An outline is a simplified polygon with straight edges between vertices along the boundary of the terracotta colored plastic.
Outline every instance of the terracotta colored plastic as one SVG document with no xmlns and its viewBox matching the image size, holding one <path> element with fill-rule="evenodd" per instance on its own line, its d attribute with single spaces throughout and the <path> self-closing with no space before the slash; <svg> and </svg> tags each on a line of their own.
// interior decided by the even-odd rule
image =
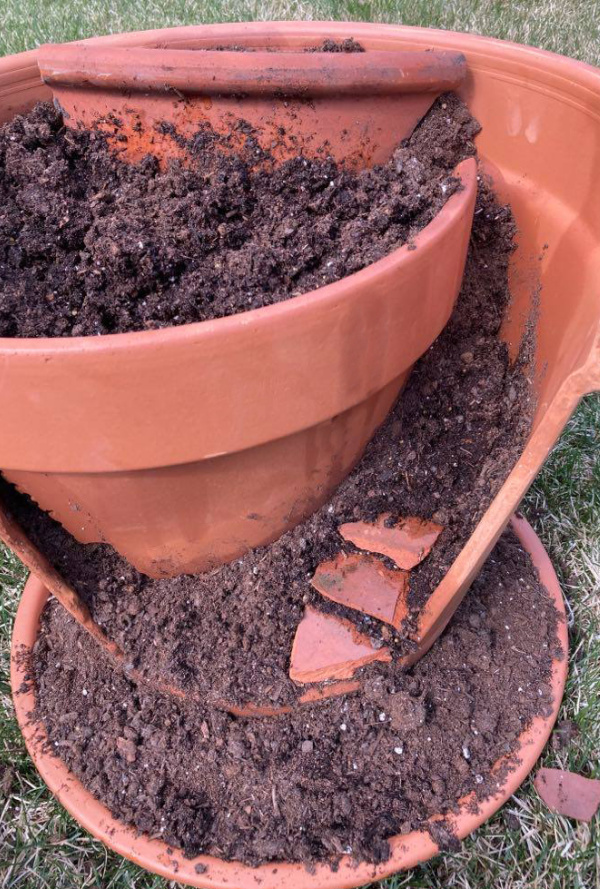
<svg viewBox="0 0 600 889">
<path fill-rule="evenodd" d="M 48 749 L 44 727 L 33 719 L 34 697 L 29 684 L 24 685 L 26 665 L 22 654 L 32 648 L 36 639 L 40 615 L 47 598 L 47 593 L 40 581 L 33 577 L 28 582 L 16 618 L 13 637 L 11 681 L 17 717 L 29 751 L 44 781 L 62 804 L 82 826 L 112 849 L 150 871 L 176 882 L 207 889 L 303 889 L 348 889 L 365 885 L 427 860 L 437 853 L 439 849 L 425 830 L 395 837 L 391 841 L 391 858 L 378 865 L 363 863 L 357 865 L 344 855 L 335 871 L 325 864 L 318 864 L 310 871 L 301 864 L 275 863 L 255 868 L 206 856 L 190 860 L 160 841 L 136 833 L 113 818 L 107 808 L 97 801 Z M 521 736 L 517 768 L 502 778 L 503 760 L 497 762 L 498 793 L 474 809 L 468 796 L 460 801 L 459 811 L 452 818 L 456 835 L 463 838 L 492 816 L 516 790 L 533 767 L 547 741 L 559 710 L 567 671 L 567 656 L 553 662 L 551 683 L 554 699 L 553 711 L 545 717 L 538 717 Z M 514 519 L 513 526 L 522 543 L 531 555 L 541 577 L 561 614 L 565 613 L 561 591 L 554 570 L 540 542 L 529 525 L 522 519 Z M 560 642 L 567 653 L 566 620 L 559 624 Z M 196 873 L 197 864 L 207 868 L 204 873 Z"/>
<path fill-rule="evenodd" d="M 238 52 L 159 47 L 147 48 L 83 43 L 41 46 L 37 55 L 40 72 L 64 110 L 68 125 L 102 126 L 110 132 L 114 127 L 110 120 L 118 117 L 120 140 L 113 145 L 134 161 L 151 152 L 162 158 L 182 154 L 184 150 L 168 135 L 157 132 L 157 124 L 172 122 L 183 136 L 192 135 L 207 121 L 216 132 L 226 134 L 232 147 L 238 147 L 247 138 L 240 130 L 232 132 L 232 122 L 241 118 L 256 128 L 258 144 L 279 159 L 301 152 L 307 156 L 330 155 L 350 166 L 359 168 L 388 160 L 393 148 L 408 136 L 439 94 L 462 83 L 466 72 L 464 57 L 456 52 L 420 53 L 401 51 L 373 51 L 366 53 L 307 53 L 298 48 L 270 45 L 270 51 Z"/>
<path fill-rule="evenodd" d="M 390 570 L 379 560 L 370 555 L 361 553 L 347 555 L 340 553 L 332 561 L 320 563 L 311 581 L 312 586 L 325 597 L 335 602 L 357 610 L 390 624 L 398 629 L 408 612 L 407 601 L 409 578 L 408 571 Z"/>
<path fill-rule="evenodd" d="M 414 363 L 443 328 L 452 309 L 462 277 L 475 195 L 475 165 L 470 159 L 458 171 L 465 186 L 415 240 L 416 251 L 404 247 L 362 271 L 312 293 L 237 316 L 171 329 L 72 339 L 0 340 L 0 467 L 6 477 L 51 512 L 80 542 L 107 541 L 143 573 L 156 577 L 208 570 L 276 537 L 318 508 L 356 463 L 370 437 L 390 409 Z M 49 91 L 41 83 L 35 96 L 26 64 L 39 58 L 75 125 L 87 107 L 93 117 L 100 104 L 131 124 L 130 106 L 143 132 L 155 134 L 154 121 L 172 117 L 194 131 L 200 119 L 231 126 L 231 111 L 261 126 L 284 122 L 289 141 L 280 148 L 280 157 L 304 147 L 309 132 L 323 144 L 339 128 L 339 149 L 359 163 L 387 158 L 398 139 L 407 134 L 441 89 L 457 84 L 466 70 L 460 53 L 358 53 L 353 62 L 344 54 L 204 52 L 163 48 L 183 33 L 178 29 L 136 39 L 161 45 L 162 49 L 132 49 L 132 35 L 40 50 L 36 54 L 0 60 L 0 118 Z M 76 82 L 77 108 L 63 92 L 63 81 Z M 185 30 L 186 39 L 203 41 L 203 27 Z"/>
<path fill-rule="evenodd" d="M 392 525 L 388 525 L 390 514 L 381 514 L 374 522 L 354 522 L 341 525 L 338 531 L 343 538 L 361 549 L 389 557 L 400 568 L 409 571 L 421 562 L 429 553 L 443 529 L 441 525 L 415 517 L 404 518 Z"/>
</svg>

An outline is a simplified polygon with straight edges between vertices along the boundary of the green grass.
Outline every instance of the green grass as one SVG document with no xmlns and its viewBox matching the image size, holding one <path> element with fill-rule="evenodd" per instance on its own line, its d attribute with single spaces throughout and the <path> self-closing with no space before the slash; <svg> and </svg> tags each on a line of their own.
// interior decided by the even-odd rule
<svg viewBox="0 0 600 889">
<path fill-rule="evenodd" d="M 68 40 L 100 33 L 192 23 L 248 19 L 338 19 L 392 22 L 464 30 L 533 44 L 600 65 L 600 12 L 597 0 L 546 0 L 512 3 L 507 0 L 396 0 L 370 3 L 365 0 L 313 0 L 309 2 L 233 0 L 226 4 L 185 0 L 0 0 L 0 55 L 25 50 L 43 42 Z M 542 762 L 599 776 L 600 728 L 600 460 L 600 396 L 591 396 L 583 402 L 523 505 L 549 550 L 561 578 L 571 613 L 571 647 L 570 672 L 561 718 L 574 719 L 581 732 L 567 752 L 546 751 Z M 6 889 L 162 889 L 168 884 L 110 853 L 80 829 L 47 792 L 28 759 L 13 716 L 8 687 L 8 666 L 11 625 L 26 573 L 14 557 L 0 548 L 0 886 Z M 528 781 L 495 818 L 477 831 L 458 854 L 444 855 L 423 866 L 385 881 L 385 889 L 440 889 L 450 887 L 465 889 L 600 889 L 600 832 L 597 818 L 591 825 L 578 824 L 545 811 Z"/>
<path fill-rule="evenodd" d="M 597 0 L 524 0 L 520 3 L 504 0 L 351 0 L 230 0 L 226 3 L 209 0 L 63 0 L 1 0 L 0 54 L 19 52 L 44 42 L 69 40 L 105 33 L 197 23 L 249 20 L 295 19 L 377 21 L 469 31 L 539 46 L 593 63 L 600 63 L 600 19 Z"/>
</svg>

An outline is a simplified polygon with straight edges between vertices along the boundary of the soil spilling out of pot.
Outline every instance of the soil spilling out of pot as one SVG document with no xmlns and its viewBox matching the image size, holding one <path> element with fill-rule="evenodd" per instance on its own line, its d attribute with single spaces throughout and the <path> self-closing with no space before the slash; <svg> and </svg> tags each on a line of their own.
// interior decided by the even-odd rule
<svg viewBox="0 0 600 889">
<path fill-rule="evenodd" d="M 172 160 L 164 170 L 156 157 L 149 155 L 138 164 L 125 163 L 108 145 L 106 133 L 64 127 L 61 114 L 49 103 L 0 127 L 0 337 L 55 337 L 104 334 L 165 327 L 222 317 L 269 305 L 332 283 L 361 269 L 408 242 L 432 220 L 460 183 L 451 173 L 459 161 L 475 152 L 472 138 L 480 127 L 457 98 L 448 94 L 437 101 L 405 145 L 398 148 L 386 165 L 356 172 L 344 169 L 323 152 L 322 160 L 296 156 L 278 165 L 259 145 L 251 126 L 242 120 L 234 122 L 232 136 L 219 136 L 206 127 L 187 142 L 168 124 L 162 130 L 185 148 L 186 161 Z M 235 153 L 228 144 L 242 135 L 245 147 Z"/>
<path fill-rule="evenodd" d="M 410 573 L 410 604 L 416 615 L 461 549 L 521 453 L 530 427 L 533 406 L 527 364 L 531 343 L 525 340 L 520 358 L 512 365 L 499 333 L 508 302 L 507 267 L 513 247 L 514 225 L 509 208 L 499 206 L 488 187 L 481 181 L 463 287 L 448 327 L 416 366 L 397 405 L 369 445 L 363 459 L 323 508 L 270 546 L 260 548 L 209 574 L 151 581 L 126 563 L 109 545 L 79 543 L 33 503 L 4 484 L 2 498 L 34 542 L 87 602 L 95 620 L 122 649 L 130 663 L 151 682 L 161 679 L 208 703 L 220 701 L 280 707 L 292 704 L 305 689 L 291 682 L 288 672 L 293 639 L 307 604 L 348 617 L 363 632 L 403 654 L 409 645 L 406 635 L 371 617 L 326 600 L 309 583 L 318 565 L 340 552 L 356 551 L 337 531 L 344 522 L 374 519 L 386 512 L 395 517 L 413 515 L 438 522 L 444 528 L 430 555 Z M 369 676 L 378 668 L 366 667 L 360 676 Z"/>
<path fill-rule="evenodd" d="M 81 544 L 28 499 L 3 484 L 2 499 L 35 543 L 86 601 L 94 618 L 150 683 L 160 679 L 206 702 L 276 706 L 292 705 L 304 689 L 289 680 L 289 662 L 294 636 L 307 604 L 349 618 L 364 632 L 402 655 L 410 644 L 406 635 L 373 618 L 325 599 L 309 583 L 318 565 L 340 552 L 356 551 L 338 532 L 344 522 L 374 519 L 386 512 L 395 517 L 413 515 L 438 522 L 444 528 L 430 555 L 410 573 L 410 602 L 414 618 L 450 566 L 518 458 L 529 432 L 533 407 L 527 364 L 531 343 L 525 340 L 520 357 L 512 366 L 499 331 L 509 300 L 506 270 L 513 247 L 514 225 L 509 208 L 499 206 L 488 187 L 481 181 L 463 286 L 449 325 L 416 366 L 398 403 L 369 445 L 363 459 L 323 508 L 278 540 L 208 574 L 161 580 L 145 578 L 106 544 Z M 360 675 L 369 675 L 375 668 L 367 667 Z"/>
<path fill-rule="evenodd" d="M 46 726 L 51 748 L 95 796 L 105 803 L 117 818 L 184 850 L 189 857 L 202 852 L 250 863 L 279 860 L 312 862 L 350 853 L 360 860 L 384 861 L 389 852 L 387 837 L 422 827 L 430 815 L 452 813 L 459 798 L 473 792 L 473 805 L 496 792 L 511 765 L 502 773 L 490 773 L 495 761 L 515 750 L 517 739 L 536 716 L 551 712 L 551 660 L 560 653 L 556 633 L 559 617 L 530 560 L 512 533 L 507 531 L 491 555 L 446 632 L 428 654 L 407 673 L 382 664 L 374 670 L 360 695 L 335 699 L 278 719 L 241 720 L 216 710 L 151 693 L 127 680 L 56 601 L 46 607 L 31 670 L 37 690 L 37 713 Z M 440 846 L 457 845 L 444 820 L 431 833 Z"/>
</svg>

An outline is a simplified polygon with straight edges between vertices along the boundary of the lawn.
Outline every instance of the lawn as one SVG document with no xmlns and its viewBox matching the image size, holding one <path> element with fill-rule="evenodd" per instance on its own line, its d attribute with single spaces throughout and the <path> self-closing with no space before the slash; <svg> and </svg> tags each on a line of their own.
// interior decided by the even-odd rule
<svg viewBox="0 0 600 889">
<path fill-rule="evenodd" d="M 307 0 L 303 2 L 236 0 L 226 3 L 189 0 L 13 0 L 1 0 L 0 55 L 28 49 L 42 42 L 69 40 L 114 31 L 244 19 L 336 19 L 392 22 L 469 31 L 536 45 L 600 65 L 600 18 L 597 0 L 547 0 L 512 3 L 507 0 L 389 0 Z M 547 749 L 542 762 L 600 777 L 600 419 L 600 395 L 584 400 L 522 506 L 551 553 L 568 599 L 571 641 L 570 674 L 561 716 L 575 721 L 581 731 L 566 753 Z M 26 575 L 18 560 L 0 546 L 0 886 L 10 889 L 85 889 L 161 889 L 168 884 L 113 855 L 83 832 L 49 795 L 29 761 L 13 717 L 8 684 L 10 632 L 17 603 Z M 545 811 L 528 781 L 495 818 L 464 843 L 461 853 L 443 855 L 428 864 L 388 880 L 384 889 L 440 889 L 444 887 L 521 889 L 600 889 L 600 833 L 598 818 L 592 825 L 578 824 Z"/>
</svg>

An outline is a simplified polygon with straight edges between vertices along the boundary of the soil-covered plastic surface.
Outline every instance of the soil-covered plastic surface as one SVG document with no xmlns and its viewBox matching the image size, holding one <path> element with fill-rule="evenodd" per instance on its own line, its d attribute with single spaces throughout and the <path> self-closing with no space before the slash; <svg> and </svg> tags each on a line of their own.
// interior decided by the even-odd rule
<svg viewBox="0 0 600 889">
<path fill-rule="evenodd" d="M 0 127 L 0 337 L 56 337 L 104 334 L 167 327 L 226 316 L 264 306 L 316 289 L 354 273 L 408 242 L 431 221 L 460 183 L 451 174 L 458 161 L 474 153 L 472 138 L 479 126 L 454 96 L 445 96 L 436 103 L 403 148 L 399 147 L 386 165 L 357 172 L 344 169 L 328 157 L 310 159 L 298 156 L 278 165 L 258 144 L 251 126 L 242 120 L 235 124 L 235 137 L 245 139 L 242 151 L 231 151 L 232 136 L 220 136 L 204 128 L 186 143 L 170 125 L 162 130 L 185 149 L 186 161 L 172 160 L 163 170 L 156 157 L 149 155 L 137 165 L 124 162 L 108 146 L 106 133 L 66 128 L 58 110 L 46 103 Z"/>
<path fill-rule="evenodd" d="M 407 673 L 388 665 L 375 669 L 360 696 L 336 699 L 274 719 L 246 720 L 137 688 L 106 659 L 100 649 L 54 600 L 46 607 L 31 669 L 37 690 L 37 712 L 47 727 L 51 748 L 79 779 L 123 821 L 194 856 L 202 852 L 245 862 L 333 860 L 344 851 L 361 860 L 382 861 L 389 855 L 388 837 L 421 827 L 432 814 L 453 812 L 458 799 L 472 792 L 479 801 L 494 793 L 509 768 L 491 777 L 493 763 L 515 750 L 517 739 L 535 716 L 551 712 L 550 664 L 559 651 L 557 636 L 558 615 L 530 560 L 512 533 L 504 534 L 446 631 L 429 653 Z M 432 835 L 443 847 L 457 844 L 444 821 Z"/>
<path fill-rule="evenodd" d="M 407 651 L 407 637 L 373 619 L 329 602 L 312 589 L 310 580 L 317 566 L 340 551 L 352 552 L 355 548 L 341 539 L 337 529 L 343 522 L 372 519 L 386 512 L 398 517 L 414 515 L 439 522 L 444 528 L 430 555 L 411 574 L 410 606 L 418 613 L 459 552 L 522 452 L 530 427 L 533 406 L 527 363 L 530 343 L 525 341 L 520 358 L 512 365 L 499 333 L 509 302 L 507 267 L 513 247 L 514 225 L 509 208 L 498 204 L 485 183 L 480 181 L 472 235 L 462 289 L 449 324 L 415 368 L 404 391 L 383 427 L 376 434 L 359 465 L 320 511 L 273 543 L 209 574 L 151 581 L 127 564 L 109 545 L 81 545 L 33 504 L 5 486 L 2 499 L 42 551 L 88 603 L 96 622 L 122 647 L 129 661 L 151 681 L 161 679 L 203 700 L 272 706 L 292 704 L 302 690 L 288 679 L 289 659 L 295 632 L 308 602 L 323 610 L 334 610 L 358 624 L 360 630 L 385 641 L 397 652 Z"/>
</svg>

